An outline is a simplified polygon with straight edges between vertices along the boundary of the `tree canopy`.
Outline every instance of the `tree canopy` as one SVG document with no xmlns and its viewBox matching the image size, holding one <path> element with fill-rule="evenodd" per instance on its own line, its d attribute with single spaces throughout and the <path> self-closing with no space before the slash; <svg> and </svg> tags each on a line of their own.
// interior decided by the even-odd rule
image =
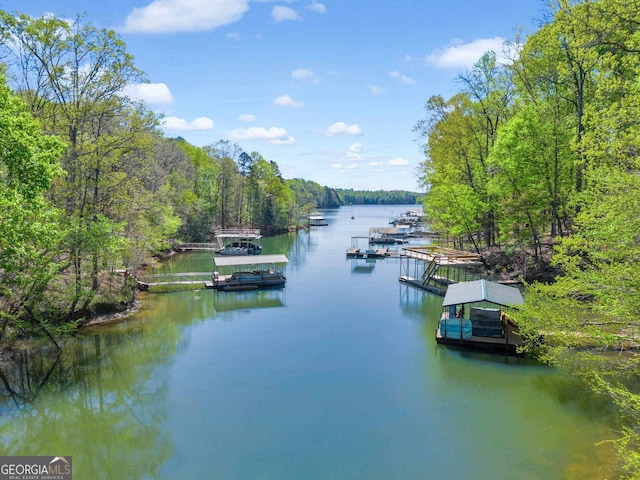
<svg viewBox="0 0 640 480">
<path fill-rule="evenodd" d="M 552 1 L 549 20 L 524 41 L 505 46 L 517 53 L 509 64 L 496 65 L 494 52 L 490 52 L 462 77 L 462 91 L 448 100 L 435 96 L 427 101 L 425 117 L 414 128 L 425 150 L 420 176 L 426 189 L 425 207 L 433 226 L 460 242 L 482 240 L 482 246 L 522 251 L 531 262 L 552 262 L 546 266 L 560 273 L 551 284 L 529 280 L 525 293 L 526 305 L 515 313 L 529 350 L 551 364 L 560 365 L 577 375 L 596 393 L 617 405 L 620 435 L 614 441 L 620 452 L 620 476 L 637 479 L 640 472 L 639 366 L 640 330 L 640 275 L 636 267 L 640 253 L 640 173 L 639 146 L 640 10 L 638 3 L 615 0 Z"/>
</svg>

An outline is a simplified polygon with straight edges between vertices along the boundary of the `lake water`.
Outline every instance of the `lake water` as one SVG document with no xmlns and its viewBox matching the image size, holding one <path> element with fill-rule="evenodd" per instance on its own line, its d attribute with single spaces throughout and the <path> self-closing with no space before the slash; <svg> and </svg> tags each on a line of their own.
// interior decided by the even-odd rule
<svg viewBox="0 0 640 480">
<path fill-rule="evenodd" d="M 347 260 L 345 254 L 353 236 L 367 235 L 369 227 L 388 226 L 389 218 L 407 210 L 400 206 L 353 206 L 325 212 L 329 226 L 263 240 L 263 253 L 285 253 L 288 257 L 286 289 L 246 292 L 187 291 L 143 294 L 142 310 L 127 322 L 87 329 L 65 343 L 64 353 L 57 357 L 50 347 L 34 352 L 25 351 L 23 363 L 2 373 L 4 394 L 0 412 L 0 455 L 73 455 L 74 479 L 492 479 L 572 479 L 605 478 L 613 450 L 597 443 L 614 435 L 600 420 L 601 416 L 580 387 L 554 370 L 525 359 L 459 351 L 435 344 L 434 334 L 443 298 L 399 284 L 399 259 Z M 158 272 L 212 271 L 211 251 L 178 255 L 158 268 Z"/>
</svg>

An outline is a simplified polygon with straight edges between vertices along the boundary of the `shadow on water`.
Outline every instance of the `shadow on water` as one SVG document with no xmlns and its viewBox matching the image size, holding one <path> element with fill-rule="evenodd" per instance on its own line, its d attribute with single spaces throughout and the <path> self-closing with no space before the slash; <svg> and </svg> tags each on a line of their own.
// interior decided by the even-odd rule
<svg viewBox="0 0 640 480">
<path fill-rule="evenodd" d="M 41 345 L 37 355 L 33 354 L 33 348 L 16 348 L 5 354 L 3 363 L 0 367 L 0 379 L 5 389 L 0 398 L 0 402 L 7 410 L 11 404 L 14 409 L 23 409 L 34 401 L 56 371 L 64 351 L 52 346 Z"/>
<path fill-rule="evenodd" d="M 140 478 L 157 477 L 158 468 L 174 453 L 170 438 L 159 426 L 166 420 L 163 401 L 168 385 L 169 360 L 179 337 L 179 330 L 166 329 L 153 336 L 143 323 L 128 322 L 120 325 L 89 330 L 63 342 L 61 351 L 37 343 L 15 350 L 9 358 L 5 357 L 0 376 L 4 385 L 0 423 L 3 455 L 53 455 L 62 451 L 74 456 L 74 471 L 79 472 L 100 472 L 103 478 Z"/>
</svg>

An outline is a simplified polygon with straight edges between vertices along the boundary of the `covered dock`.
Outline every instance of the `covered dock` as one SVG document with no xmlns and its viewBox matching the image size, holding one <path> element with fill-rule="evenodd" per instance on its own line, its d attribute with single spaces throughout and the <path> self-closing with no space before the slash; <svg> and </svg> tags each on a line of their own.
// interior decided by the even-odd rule
<svg viewBox="0 0 640 480">
<path fill-rule="evenodd" d="M 214 232 L 215 241 L 219 247 L 215 251 L 216 255 L 236 256 L 247 255 L 259 255 L 263 252 L 259 241 L 262 237 L 259 229 L 241 228 L 227 228 L 218 230 Z"/>
<path fill-rule="evenodd" d="M 467 281 L 450 285 L 445 295 L 442 306 L 442 313 L 436 332 L 436 343 L 511 353 L 518 353 L 518 347 L 523 346 L 523 341 L 518 332 L 517 326 L 507 315 L 503 308 L 515 307 L 525 302 L 518 288 L 484 280 Z"/>
<path fill-rule="evenodd" d="M 403 247 L 403 253 L 401 257 L 399 282 L 444 296 L 448 286 L 455 283 L 474 279 L 471 269 L 483 266 L 481 255 L 434 245 Z"/>
<path fill-rule="evenodd" d="M 207 283 L 207 287 L 225 291 L 244 290 L 284 286 L 287 277 L 276 267 L 288 263 L 288 258 L 283 254 L 270 254 L 272 255 L 249 256 L 213 257 L 215 269 L 212 276 L 212 281 Z M 233 272 L 224 274 L 217 270 L 221 268 L 231 268 Z"/>
</svg>

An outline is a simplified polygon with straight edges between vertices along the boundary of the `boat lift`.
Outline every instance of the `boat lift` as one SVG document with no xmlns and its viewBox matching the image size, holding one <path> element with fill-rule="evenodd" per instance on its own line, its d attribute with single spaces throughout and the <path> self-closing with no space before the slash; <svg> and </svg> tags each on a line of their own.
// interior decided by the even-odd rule
<svg viewBox="0 0 640 480">
<path fill-rule="evenodd" d="M 471 268 L 483 266 L 480 255 L 435 245 L 415 247 L 403 247 L 403 252 L 401 256 L 399 281 L 408 285 L 442 295 L 446 293 L 447 287 L 451 284 L 474 279 Z M 413 269 L 411 263 L 413 261 Z"/>
</svg>

